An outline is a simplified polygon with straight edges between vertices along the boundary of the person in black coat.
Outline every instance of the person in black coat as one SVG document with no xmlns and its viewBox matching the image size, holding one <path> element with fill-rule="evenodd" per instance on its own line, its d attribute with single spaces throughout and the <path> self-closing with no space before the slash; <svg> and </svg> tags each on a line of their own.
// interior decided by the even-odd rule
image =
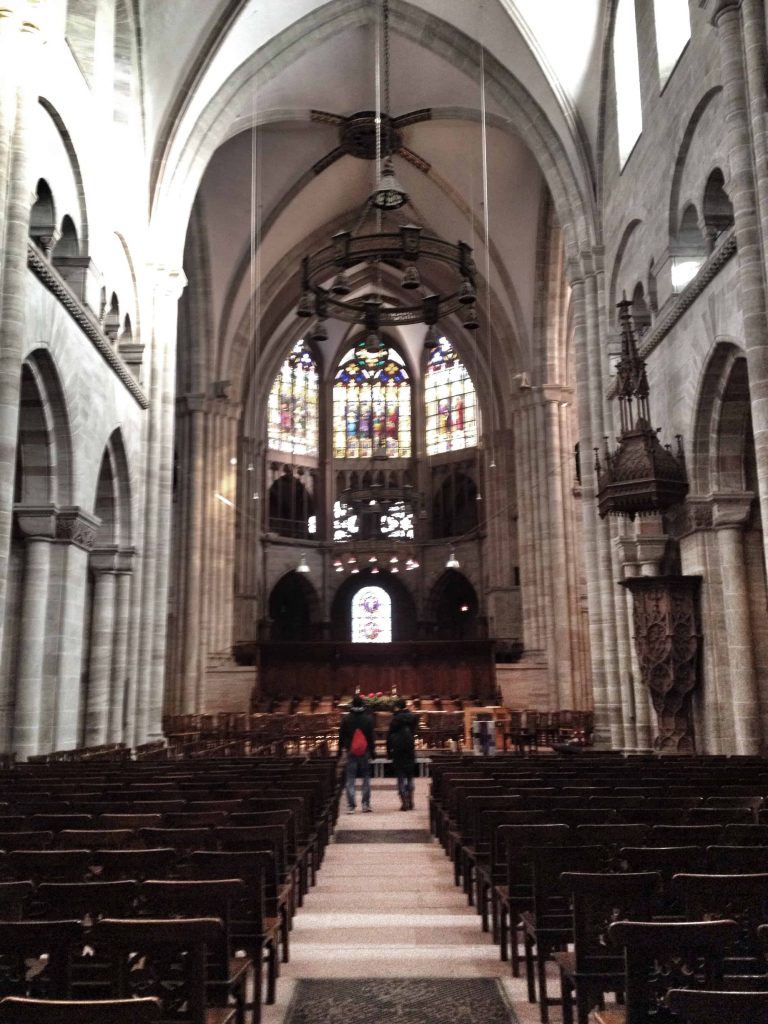
<svg viewBox="0 0 768 1024">
<path fill-rule="evenodd" d="M 414 777 L 416 769 L 415 752 L 415 737 L 418 730 L 419 717 L 407 709 L 405 700 L 401 698 L 396 701 L 387 737 L 387 752 L 392 761 L 397 780 L 398 791 L 401 801 L 401 810 L 413 810 L 413 805 Z"/>
</svg>

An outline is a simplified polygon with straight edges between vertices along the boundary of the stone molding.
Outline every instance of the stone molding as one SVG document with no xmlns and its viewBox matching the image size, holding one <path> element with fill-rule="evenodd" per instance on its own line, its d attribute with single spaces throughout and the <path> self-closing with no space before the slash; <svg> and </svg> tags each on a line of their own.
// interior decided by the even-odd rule
<svg viewBox="0 0 768 1024">
<path fill-rule="evenodd" d="M 716 0 L 713 4 L 710 16 L 710 24 L 716 27 L 721 17 L 726 13 L 731 10 L 737 11 L 741 8 L 742 0 Z M 705 0 L 702 6 L 706 6 L 707 0 Z"/>
<path fill-rule="evenodd" d="M 27 539 L 45 539 L 53 542 L 70 543 L 86 551 L 91 551 L 102 521 L 78 506 L 60 508 L 54 505 L 38 506 L 18 506 L 14 509 L 16 525 Z"/>
<path fill-rule="evenodd" d="M 27 253 L 27 265 L 41 282 L 60 302 L 81 330 L 94 346 L 142 409 L 149 408 L 149 400 L 131 372 L 113 348 L 109 340 L 91 314 L 81 303 L 55 268 L 50 265 L 34 244 L 29 242 Z"/>
<path fill-rule="evenodd" d="M 107 573 L 117 575 L 129 575 L 133 572 L 135 559 L 137 553 L 135 548 L 131 547 L 122 548 L 116 545 L 108 545 L 91 550 L 89 565 L 92 571 L 98 574 Z"/>
<path fill-rule="evenodd" d="M 706 498 L 689 497 L 684 503 L 671 508 L 664 513 L 664 522 L 670 536 L 677 541 L 693 533 L 712 529 L 712 509 L 711 502 Z"/>
<path fill-rule="evenodd" d="M 749 520 L 755 496 L 753 492 L 742 492 L 735 494 L 716 494 L 711 496 L 713 515 L 713 529 L 743 529 Z"/>
<path fill-rule="evenodd" d="M 566 385 L 552 384 L 522 386 L 510 396 L 509 407 L 512 415 L 527 409 L 539 407 L 552 403 L 572 405 L 574 398 L 574 388 Z"/>
<path fill-rule="evenodd" d="M 662 310 L 656 322 L 643 338 L 638 350 L 640 357 L 646 359 L 656 349 L 725 265 L 738 252 L 735 232 L 732 228 L 726 235 L 723 241 L 708 258 L 693 279 L 668 307 Z M 615 398 L 617 394 L 617 381 L 613 379 L 605 395 L 610 399 Z"/>
<path fill-rule="evenodd" d="M 696 532 L 717 529 L 742 529 L 749 521 L 755 497 L 754 492 L 740 492 L 734 493 L 719 492 L 704 496 L 689 496 L 685 502 L 667 511 L 664 516 L 664 522 L 670 536 L 677 541 Z"/>
</svg>

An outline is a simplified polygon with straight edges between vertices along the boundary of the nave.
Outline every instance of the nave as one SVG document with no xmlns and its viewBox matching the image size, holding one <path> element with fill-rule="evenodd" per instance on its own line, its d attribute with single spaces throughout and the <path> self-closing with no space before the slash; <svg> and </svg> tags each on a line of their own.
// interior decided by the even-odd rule
<svg viewBox="0 0 768 1024">
<path fill-rule="evenodd" d="M 372 814 L 340 815 L 315 886 L 305 898 L 305 905 L 294 921 L 290 963 L 283 965 L 276 1004 L 263 1007 L 263 1024 L 285 1024 L 298 979 L 497 979 L 522 1024 L 538 1022 L 538 1007 L 527 1003 L 523 979 L 512 978 L 509 964 L 500 961 L 498 948 L 481 929 L 479 916 L 453 882 L 451 863 L 435 838 L 430 835 L 428 809 L 429 779 L 416 779 L 415 812 L 401 813 L 393 779 L 372 780 Z M 457 1014 L 473 1011 L 461 1005 L 447 1014 L 446 1019 L 457 1020 Z M 290 1017 L 291 1024 L 309 1024 L 313 1017 Z M 441 1020 L 446 1007 L 435 1007 L 435 1021 Z M 420 1018 L 420 1024 L 431 1024 L 431 1018 Z"/>
</svg>

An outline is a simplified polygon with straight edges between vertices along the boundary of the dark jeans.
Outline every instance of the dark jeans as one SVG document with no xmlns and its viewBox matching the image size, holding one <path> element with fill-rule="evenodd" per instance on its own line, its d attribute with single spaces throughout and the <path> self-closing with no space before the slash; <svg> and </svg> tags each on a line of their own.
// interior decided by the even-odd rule
<svg viewBox="0 0 768 1024">
<path fill-rule="evenodd" d="M 405 801 L 412 797 L 414 788 L 413 776 L 399 773 L 397 775 L 397 783 L 398 793 L 402 801 Z"/>
<path fill-rule="evenodd" d="M 347 757 L 346 772 L 346 790 L 348 808 L 355 808 L 355 781 L 359 774 L 362 778 L 362 807 L 369 806 L 371 789 L 370 784 L 370 754 L 367 752 L 359 757 L 349 753 Z"/>
</svg>

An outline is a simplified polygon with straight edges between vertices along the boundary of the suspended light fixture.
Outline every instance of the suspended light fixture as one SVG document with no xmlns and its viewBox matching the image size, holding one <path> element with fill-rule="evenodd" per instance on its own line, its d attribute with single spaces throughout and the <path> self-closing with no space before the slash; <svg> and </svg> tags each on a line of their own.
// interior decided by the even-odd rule
<svg viewBox="0 0 768 1024">
<path fill-rule="evenodd" d="M 472 304 L 476 302 L 477 295 L 475 287 L 469 279 L 465 278 L 459 290 L 457 298 L 462 305 Z"/>
<path fill-rule="evenodd" d="M 321 342 L 328 339 L 328 332 L 324 320 L 319 319 L 310 333 L 310 339 L 315 342 Z"/>
<path fill-rule="evenodd" d="M 391 157 L 387 157 L 383 165 L 379 182 L 377 186 L 372 192 L 369 200 L 372 206 L 383 211 L 392 211 L 402 208 L 409 200 L 408 195 L 395 176 L 394 169 Z"/>
<path fill-rule="evenodd" d="M 477 309 L 475 305 L 469 305 L 465 307 L 463 319 L 463 325 L 466 330 L 476 330 L 480 327 Z"/>
<path fill-rule="evenodd" d="M 296 315 L 302 318 L 309 318 L 313 316 L 315 312 L 315 297 L 312 291 L 305 289 L 302 293 L 296 311 Z"/>
<path fill-rule="evenodd" d="M 424 341 L 424 347 L 430 355 L 438 348 L 440 339 L 440 333 L 435 324 L 428 326 Z"/>
<path fill-rule="evenodd" d="M 310 567 L 307 562 L 305 553 L 301 552 L 300 559 L 295 571 L 303 574 L 310 573 Z"/>
<path fill-rule="evenodd" d="M 324 248 L 304 256 L 302 261 L 301 292 L 296 314 L 302 317 L 328 317 L 363 326 L 367 329 L 366 348 L 371 354 L 381 351 L 383 344 L 379 335 L 380 328 L 422 323 L 432 325 L 476 301 L 475 267 L 470 246 L 463 242 L 452 244 L 443 239 L 425 235 L 417 224 L 407 224 L 388 229 L 382 226 L 382 216 L 398 211 L 411 201 L 395 174 L 393 155 L 399 152 L 406 153 L 399 130 L 390 113 L 389 0 L 379 0 L 382 14 L 382 105 L 375 111 L 362 111 L 344 118 L 323 114 L 324 123 L 340 123 L 341 137 L 338 152 L 377 162 L 377 180 L 353 231 L 336 232 Z M 453 270 L 453 281 L 438 295 L 403 301 L 388 293 L 384 296 L 379 282 L 379 296 L 372 302 L 370 296 L 353 296 L 347 272 L 361 265 L 375 267 L 400 262 L 405 268 L 401 284 L 404 291 L 417 293 L 422 285 L 424 263 L 431 263 L 437 271 Z M 366 218 L 373 210 L 378 219 L 374 233 L 360 233 Z M 412 123 L 408 116 L 403 118 L 404 125 Z"/>
<path fill-rule="evenodd" d="M 412 264 L 406 268 L 401 282 L 401 286 L 403 289 L 410 290 L 418 289 L 421 285 L 421 280 L 418 268 Z"/>
<path fill-rule="evenodd" d="M 331 287 L 332 294 L 343 297 L 347 295 L 352 291 L 347 275 L 344 271 L 340 271 L 336 276 Z"/>
<path fill-rule="evenodd" d="M 452 550 L 446 563 L 446 568 L 452 569 L 456 569 L 460 568 L 460 563 L 456 557 L 455 552 Z"/>
</svg>

